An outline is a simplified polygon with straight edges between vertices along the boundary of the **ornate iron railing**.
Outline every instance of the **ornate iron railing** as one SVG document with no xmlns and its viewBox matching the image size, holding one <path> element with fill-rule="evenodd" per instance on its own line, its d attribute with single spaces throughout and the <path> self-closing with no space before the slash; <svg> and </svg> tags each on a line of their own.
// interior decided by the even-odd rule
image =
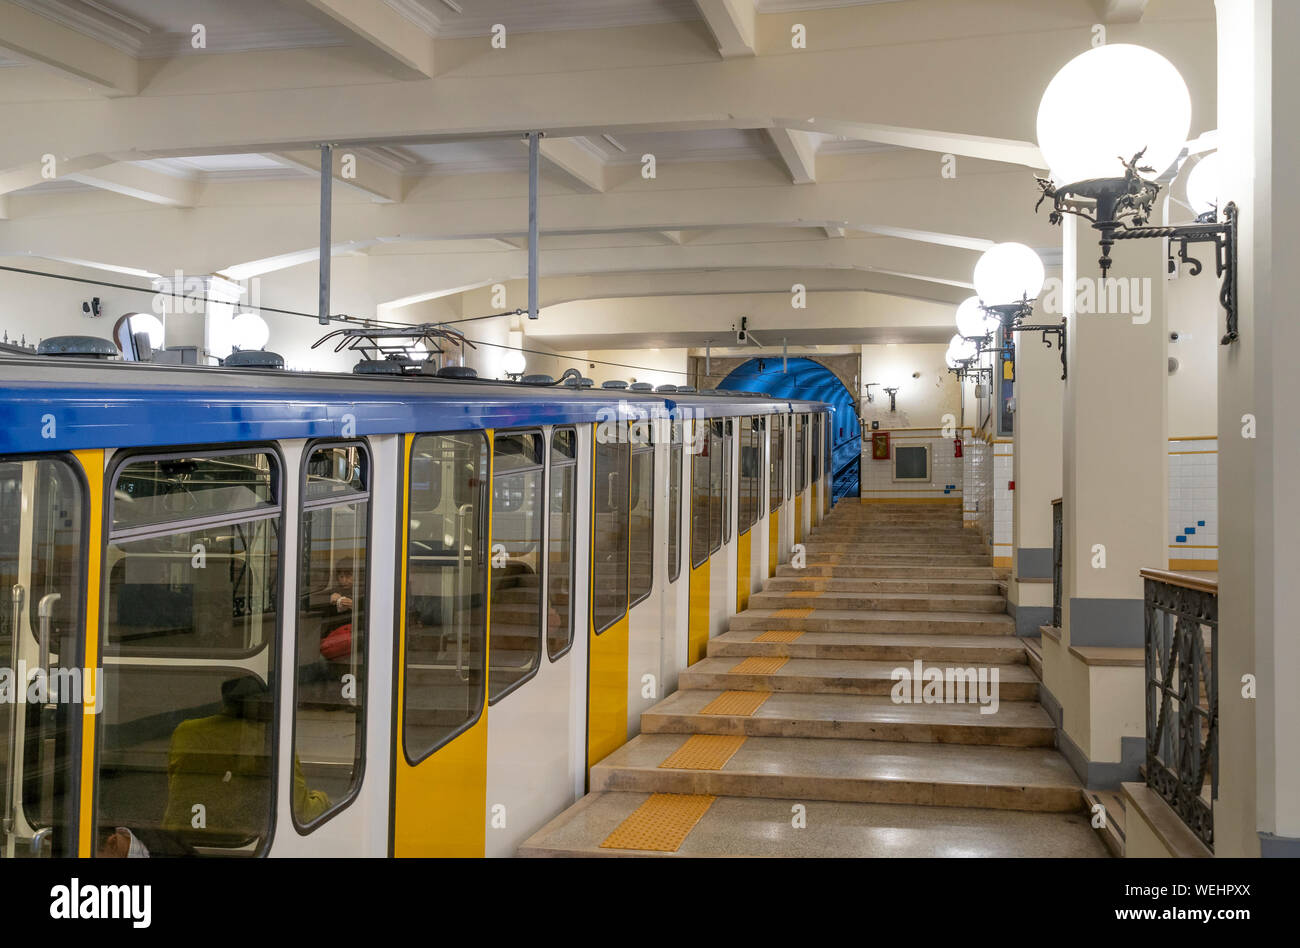
<svg viewBox="0 0 1300 948">
<path fill-rule="evenodd" d="M 1053 534 L 1053 601 L 1052 626 L 1058 629 L 1062 627 L 1062 581 L 1063 551 L 1063 512 L 1062 499 L 1052 500 Z"/>
<path fill-rule="evenodd" d="M 1146 784 L 1161 796 L 1205 845 L 1213 849 L 1213 803 L 1218 793 L 1218 607 L 1216 582 L 1158 570 L 1143 570 L 1145 608 Z"/>
</svg>

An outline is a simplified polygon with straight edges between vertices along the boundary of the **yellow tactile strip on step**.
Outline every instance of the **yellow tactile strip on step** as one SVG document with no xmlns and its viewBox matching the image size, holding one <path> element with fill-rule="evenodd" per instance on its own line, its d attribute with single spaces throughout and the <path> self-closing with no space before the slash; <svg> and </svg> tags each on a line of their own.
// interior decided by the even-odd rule
<svg viewBox="0 0 1300 948">
<path fill-rule="evenodd" d="M 753 642 L 778 642 L 787 643 L 795 641 L 805 633 L 801 630 L 768 630 L 755 637 Z"/>
<path fill-rule="evenodd" d="M 692 736 L 657 766 L 661 768 L 700 770 L 721 770 L 747 739 L 743 736 L 713 735 L 697 735 Z"/>
<path fill-rule="evenodd" d="M 671 852 L 677 851 L 689 833 L 705 814 L 716 798 L 711 795 L 698 795 L 654 793 L 632 813 L 600 844 L 601 848 Z"/>
<path fill-rule="evenodd" d="M 793 590 L 786 593 L 786 595 L 792 598 L 820 598 L 823 594 L 823 589 L 806 589 L 802 590 Z"/>
<path fill-rule="evenodd" d="M 728 674 L 751 675 L 769 675 L 775 673 L 790 660 L 786 657 L 755 657 L 746 658 L 729 670 Z"/>
<path fill-rule="evenodd" d="M 774 618 L 807 618 L 815 611 L 811 608 L 804 607 L 802 608 L 786 608 L 778 609 L 772 614 Z"/>
<path fill-rule="evenodd" d="M 753 692 L 749 691 L 728 690 L 724 692 L 701 709 L 699 713 L 707 714 L 743 716 L 751 716 L 770 697 L 771 693 L 764 691 Z"/>
</svg>

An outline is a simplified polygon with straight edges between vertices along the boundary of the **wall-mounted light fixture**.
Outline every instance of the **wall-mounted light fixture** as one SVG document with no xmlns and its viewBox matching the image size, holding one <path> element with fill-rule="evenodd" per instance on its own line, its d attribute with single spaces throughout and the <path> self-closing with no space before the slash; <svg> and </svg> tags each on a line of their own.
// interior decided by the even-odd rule
<svg viewBox="0 0 1300 948">
<path fill-rule="evenodd" d="M 890 398 L 890 412 L 896 412 L 896 396 L 900 388 L 896 386 L 887 386 L 883 388 Z"/>
<path fill-rule="evenodd" d="M 1038 203 L 1052 199 L 1051 223 L 1058 224 L 1067 212 L 1090 221 L 1100 235 L 1100 267 L 1104 279 L 1112 262 L 1109 251 L 1118 239 L 1169 238 L 1173 267 L 1172 244 L 1179 244 L 1178 261 L 1190 264 L 1193 276 L 1202 270 L 1201 262 L 1188 254 L 1188 245 L 1201 242 L 1214 244 L 1216 275 L 1221 278 L 1220 302 L 1227 314 L 1222 346 L 1237 340 L 1237 208 L 1231 201 L 1222 207 L 1223 221 L 1218 220 L 1218 208 L 1200 213 L 1196 223 L 1171 226 L 1147 226 L 1161 185 L 1149 176 L 1160 177 L 1180 156 L 1190 128 L 1191 100 L 1183 78 L 1168 60 L 1151 50 L 1128 43 L 1095 47 L 1069 61 L 1052 79 L 1041 98 L 1037 121 L 1038 142 L 1051 176 L 1037 179 L 1042 192 Z M 1122 84 L 1123 90 L 1097 105 L 1098 92 Z M 1081 116 L 1100 115 L 1097 121 L 1082 121 Z"/>
<path fill-rule="evenodd" d="M 1042 261 L 1032 249 L 1020 243 L 1008 242 L 997 244 L 985 251 L 976 263 L 973 279 L 977 294 L 977 304 L 994 330 L 1004 330 L 1010 332 L 1039 331 L 1045 346 L 1051 348 L 1049 336 L 1055 335 L 1062 362 L 1062 380 L 1067 376 L 1064 320 L 1056 324 L 1031 324 L 1034 302 L 1044 286 L 1046 273 Z"/>
</svg>

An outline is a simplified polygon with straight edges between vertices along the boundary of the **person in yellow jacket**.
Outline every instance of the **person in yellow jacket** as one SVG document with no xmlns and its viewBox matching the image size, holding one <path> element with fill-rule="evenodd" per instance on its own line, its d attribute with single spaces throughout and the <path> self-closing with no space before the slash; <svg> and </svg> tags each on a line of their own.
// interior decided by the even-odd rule
<svg viewBox="0 0 1300 948">
<path fill-rule="evenodd" d="M 222 712 L 208 717 L 186 720 L 176 727 L 171 737 L 168 766 L 168 798 L 162 826 L 194 844 L 241 848 L 260 839 L 270 826 L 270 792 L 274 774 L 270 732 L 272 700 L 265 684 L 251 676 L 244 676 L 222 683 Z M 309 789 L 296 755 L 294 761 L 294 812 L 303 823 L 310 822 L 331 806 L 326 793 Z"/>
</svg>

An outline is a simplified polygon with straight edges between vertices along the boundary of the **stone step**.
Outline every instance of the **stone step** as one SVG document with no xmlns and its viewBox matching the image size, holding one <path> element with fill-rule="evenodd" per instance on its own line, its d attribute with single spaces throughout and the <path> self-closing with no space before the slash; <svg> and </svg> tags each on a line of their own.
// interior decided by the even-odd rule
<svg viewBox="0 0 1300 948">
<path fill-rule="evenodd" d="M 799 591 L 765 591 L 751 596 L 750 607 L 756 609 L 775 609 L 808 607 L 852 611 L 906 611 L 931 612 L 1006 613 L 1006 599 L 999 595 L 978 595 L 895 593 L 824 592 L 801 595 Z"/>
<path fill-rule="evenodd" d="M 831 553 L 809 550 L 806 565 L 872 566 L 901 566 L 905 565 L 928 566 L 991 566 L 991 554 L 945 552 L 887 553 L 883 552 Z"/>
<path fill-rule="evenodd" d="M 896 669 L 903 668 L 912 673 L 913 661 L 886 661 L 823 659 L 786 659 L 780 667 L 771 673 L 747 673 L 734 670 L 746 660 L 728 657 L 707 657 L 680 672 L 678 685 L 680 689 L 767 691 L 775 693 L 889 696 L 899 683 L 892 677 Z M 968 663 L 957 667 L 962 671 L 987 676 L 982 688 L 969 678 L 960 678 L 962 693 L 972 702 L 991 694 L 1000 703 L 1011 701 L 1036 701 L 1038 696 L 1038 681 L 1025 664 L 1007 665 L 980 663 Z M 922 664 L 922 674 L 936 668 L 941 674 L 953 667 L 933 662 Z M 996 671 L 997 685 L 993 687 L 992 676 Z"/>
<path fill-rule="evenodd" d="M 1055 749 L 872 741 L 832 741 L 807 738 L 747 737 L 727 762 L 717 770 L 663 768 L 661 764 L 690 738 L 674 734 L 641 734 L 598 763 L 591 771 L 591 791 L 634 791 L 852 802 L 986 807 L 1001 810 L 1078 812 L 1083 804 L 1083 791 L 1071 767 Z"/>
<path fill-rule="evenodd" d="M 1031 813 L 973 808 L 734 797 L 717 797 L 673 853 L 601 848 L 601 842 L 651 796 L 640 792 L 593 792 L 555 818 L 522 844 L 517 854 L 528 857 L 620 856 L 735 857 L 1040 857 L 1106 857 L 1106 852 L 1083 813 Z M 795 804 L 804 804 L 804 825 L 796 828 L 791 817 Z"/>
<path fill-rule="evenodd" d="M 882 612 L 814 609 L 806 615 L 780 616 L 773 613 L 786 611 L 752 608 L 732 617 L 729 626 L 732 630 L 798 630 L 809 632 L 903 633 L 933 635 L 954 634 L 1015 635 L 1015 621 L 1006 614 L 942 612 Z"/>
<path fill-rule="evenodd" d="M 772 693 L 751 715 L 704 714 L 700 711 L 721 694 L 721 690 L 691 689 L 676 692 L 641 714 L 641 726 L 644 733 L 692 733 L 779 737 L 799 737 L 1047 747 L 1054 744 L 1054 726 L 1039 704 L 1026 701 L 1001 702 L 995 713 L 983 714 L 978 704 L 955 704 L 895 703 L 890 697 L 830 694 Z"/>
<path fill-rule="evenodd" d="M 851 579 L 886 579 L 893 578 L 917 580 L 933 578 L 940 579 L 1004 579 L 1007 574 L 1007 569 L 990 566 L 934 566 L 919 564 L 901 565 L 883 561 L 877 565 L 839 565 L 808 563 L 803 569 L 797 569 L 787 564 L 778 565 L 776 577 L 829 577 Z"/>
<path fill-rule="evenodd" d="M 709 640 L 707 650 L 708 657 L 742 658 L 747 656 L 903 662 L 910 663 L 913 659 L 950 663 L 981 662 L 1000 665 L 1025 663 L 1028 655 L 1019 639 L 1003 635 L 920 635 L 904 633 L 805 632 L 792 642 L 755 641 L 764 632 L 756 630 L 730 630 Z"/>
<path fill-rule="evenodd" d="M 952 579 L 947 577 L 923 579 L 886 579 L 823 577 L 806 575 L 806 570 L 790 570 L 768 580 L 762 592 L 775 592 L 815 588 L 827 592 L 944 594 L 985 595 L 1000 595 L 1004 592 L 1003 583 L 996 579 Z"/>
</svg>

